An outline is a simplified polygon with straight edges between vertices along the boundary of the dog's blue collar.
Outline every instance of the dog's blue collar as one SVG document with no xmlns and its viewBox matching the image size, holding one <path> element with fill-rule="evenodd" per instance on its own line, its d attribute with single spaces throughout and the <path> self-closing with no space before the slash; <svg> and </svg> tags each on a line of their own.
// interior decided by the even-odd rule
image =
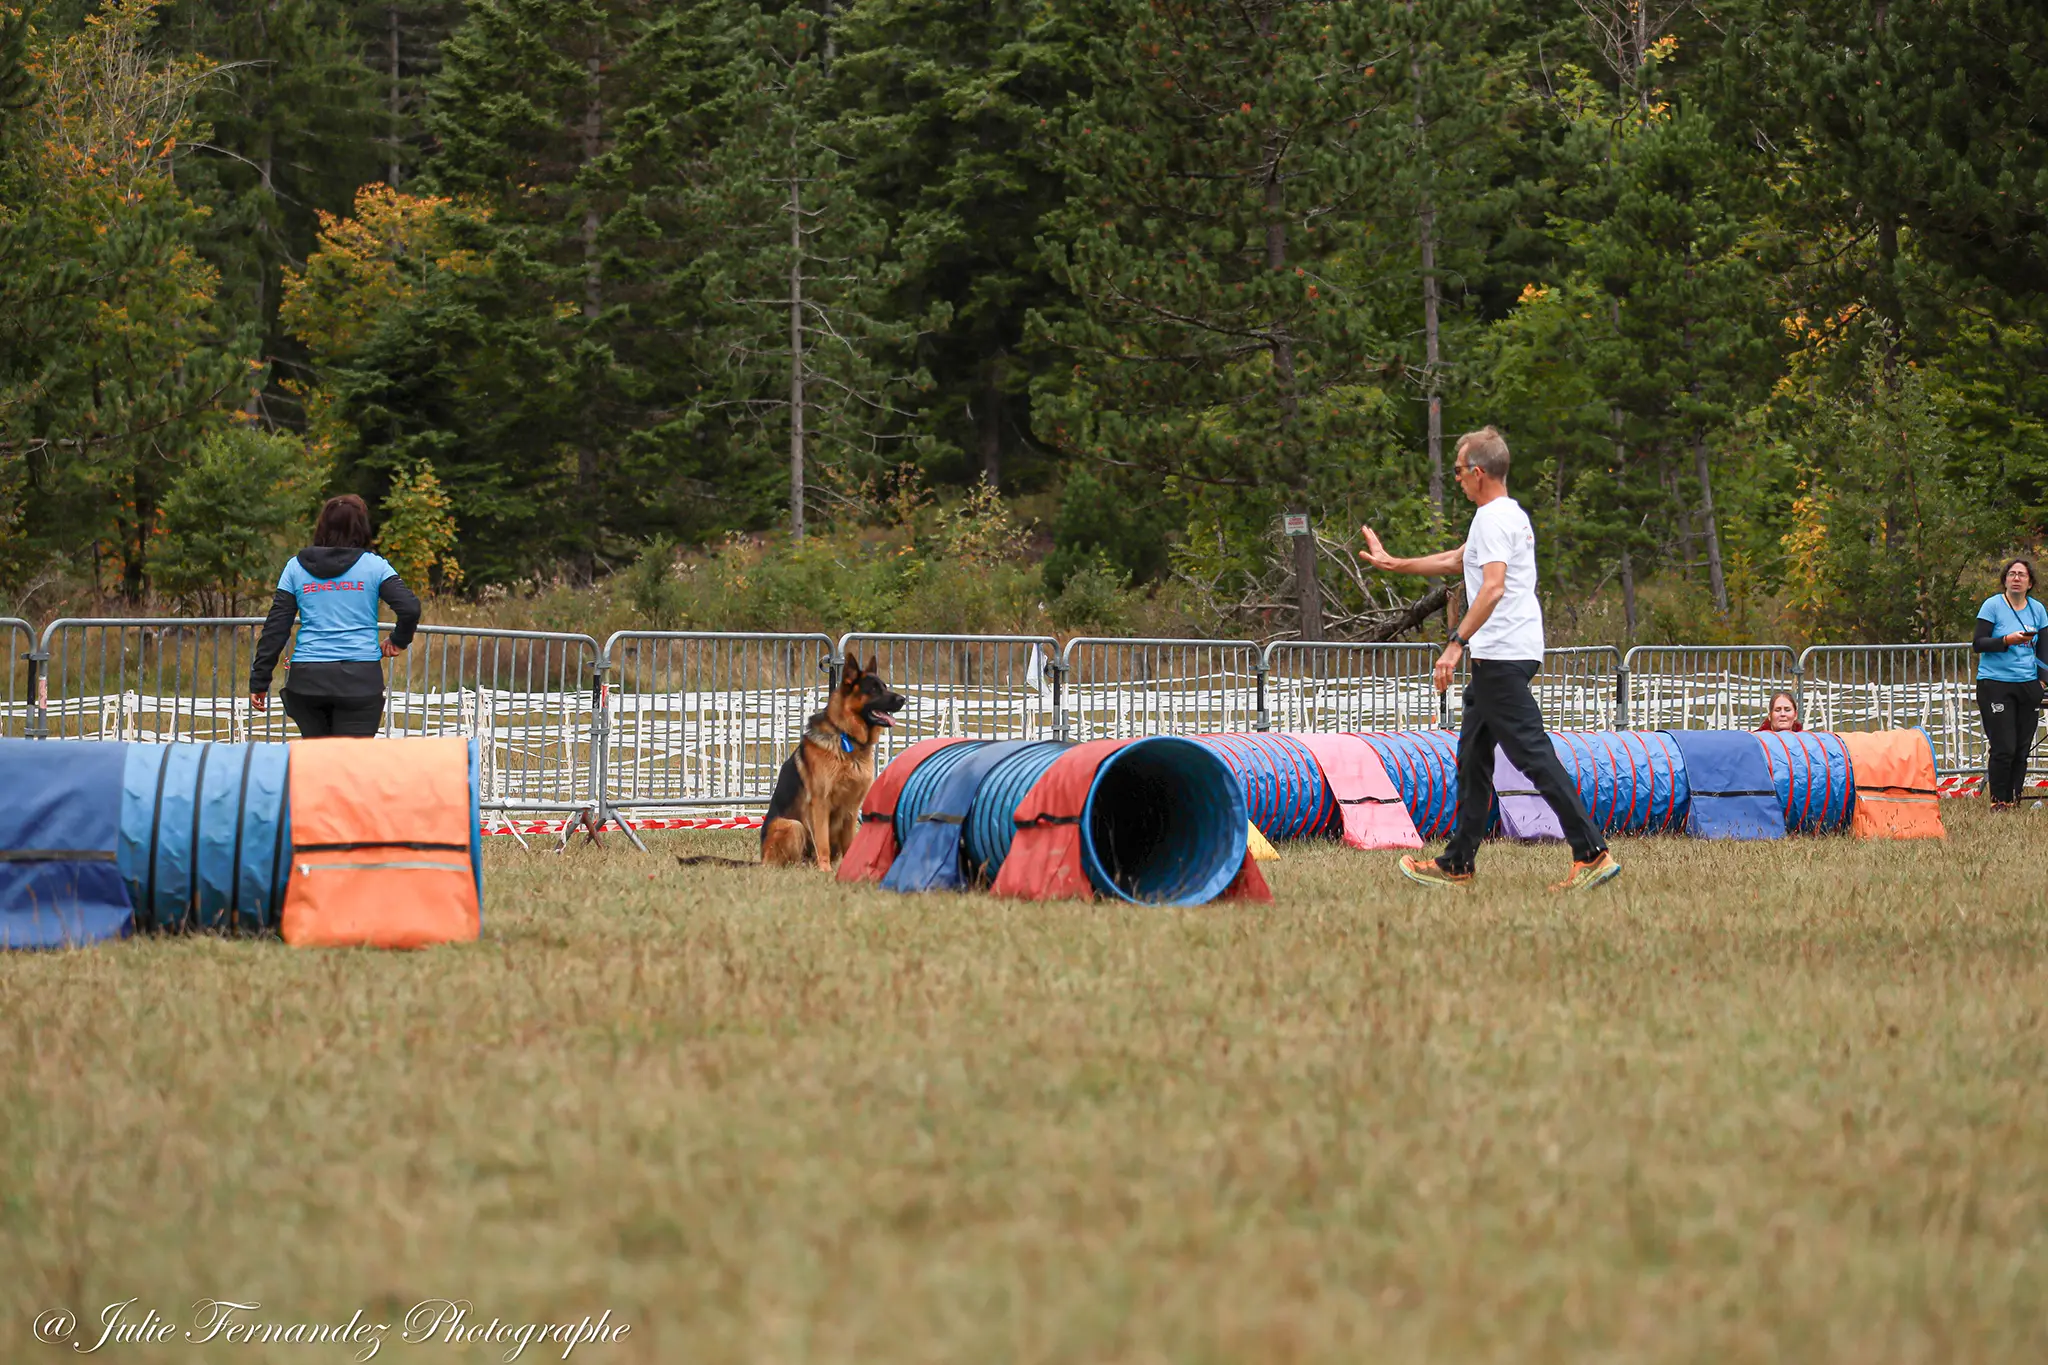
<svg viewBox="0 0 2048 1365">
<path fill-rule="evenodd" d="M 842 731 L 839 733 L 840 747 L 843 753 L 850 754 L 854 751 L 855 746 L 850 737 Z"/>
</svg>

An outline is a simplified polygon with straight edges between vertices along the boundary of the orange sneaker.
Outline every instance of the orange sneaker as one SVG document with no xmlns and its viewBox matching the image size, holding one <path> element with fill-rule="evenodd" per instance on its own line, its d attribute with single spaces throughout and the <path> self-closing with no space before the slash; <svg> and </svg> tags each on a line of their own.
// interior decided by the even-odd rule
<svg viewBox="0 0 2048 1365">
<path fill-rule="evenodd" d="M 1585 862 L 1574 862 L 1570 874 L 1563 881 L 1553 884 L 1549 889 L 1555 893 L 1582 892 L 1610 881 L 1621 874 L 1621 866 L 1608 849 L 1603 851 L 1592 860 Z"/>
<path fill-rule="evenodd" d="M 1423 886 L 1439 889 L 1467 889 L 1474 880 L 1474 873 L 1453 873 L 1446 870 L 1434 858 L 1418 858 L 1412 855 L 1403 855 L 1398 868 L 1405 879 Z"/>
</svg>

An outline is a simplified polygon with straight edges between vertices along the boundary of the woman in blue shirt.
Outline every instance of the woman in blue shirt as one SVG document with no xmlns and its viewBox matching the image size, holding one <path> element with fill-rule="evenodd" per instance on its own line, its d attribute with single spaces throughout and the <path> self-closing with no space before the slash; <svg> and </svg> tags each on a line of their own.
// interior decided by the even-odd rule
<svg viewBox="0 0 2048 1365">
<path fill-rule="evenodd" d="M 2017 558 L 2006 565 L 2002 575 L 2004 591 L 1987 599 L 1978 611 L 1973 646 L 1977 654 L 1977 699 L 1989 749 L 1986 780 L 1993 809 L 2015 809 L 2021 792 L 2043 698 L 2040 672 L 2046 667 L 2039 652 L 2048 640 L 2048 610 L 2030 596 L 2035 574 L 2029 561 Z"/>
<path fill-rule="evenodd" d="M 300 628 L 284 694 L 284 709 L 304 737 L 373 737 L 385 707 L 382 659 L 395 656 L 409 645 L 422 612 L 418 600 L 384 559 L 368 551 L 371 524 L 363 499 L 347 494 L 327 501 L 317 520 L 313 544 L 285 565 L 259 640 L 249 682 L 252 707 L 265 711 L 274 670 L 296 615 Z M 378 603 L 391 605 L 397 620 L 388 643 L 378 639 Z"/>
</svg>

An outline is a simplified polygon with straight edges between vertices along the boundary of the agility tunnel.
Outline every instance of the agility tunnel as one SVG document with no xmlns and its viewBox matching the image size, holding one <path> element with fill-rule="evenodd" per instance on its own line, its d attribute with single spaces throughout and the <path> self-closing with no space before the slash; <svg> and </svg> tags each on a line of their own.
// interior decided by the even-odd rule
<svg viewBox="0 0 2048 1365">
<path fill-rule="evenodd" d="M 1776 793 L 1783 804 L 1785 825 L 1789 833 L 1839 832 L 1849 826 L 1854 803 L 1854 777 L 1843 736 L 1825 732 L 1757 732 L 1756 739 L 1763 750 Z"/>
<path fill-rule="evenodd" d="M 1414 731 L 1364 732 L 1356 736 L 1378 755 L 1386 773 L 1404 803 L 1419 839 L 1430 840 L 1447 837 L 1455 825 L 1458 791 L 1457 764 L 1458 735 L 1448 731 L 1435 729 Z"/>
<path fill-rule="evenodd" d="M 1337 801 L 1320 764 L 1296 736 L 1283 733 L 1231 733 L 1189 737 L 1218 755 L 1243 788 L 1249 821 L 1268 839 L 1277 842 L 1323 835 L 1334 832 L 1338 823 Z"/>
<path fill-rule="evenodd" d="M 1674 742 L 1664 732 L 1550 732 L 1551 746 L 1592 820 L 1609 834 L 1648 834 L 1683 828 L 1690 806 L 1690 788 L 1684 760 Z M 1494 776 L 1501 834 L 1516 839 L 1563 839 L 1562 824 L 1530 780 L 1497 746 Z"/>
<path fill-rule="evenodd" d="M 288 745 L 34 741 L 0 741 L 0 778 L 13 792 L 0 815 L 0 947 L 57 949 L 140 933 L 278 934 L 293 944 L 405 947 L 476 938 L 481 926 L 482 879 L 475 741 L 449 739 L 298 741 Z"/>
<path fill-rule="evenodd" d="M 1000 894 L 1031 899 L 1098 898 L 1149 904 L 1197 905 L 1224 896 L 1270 899 L 1270 892 L 1248 854 L 1249 821 L 1243 783 L 1214 749 L 1187 738 L 1156 737 L 1073 744 L 1049 741 L 965 741 L 911 746 L 883 771 L 864 802 L 862 830 L 837 876 L 846 881 L 877 880 L 884 889 L 902 892 L 988 887 Z M 1296 758 L 1297 770 L 1315 771 L 1304 749 Z"/>
<path fill-rule="evenodd" d="M 124 744 L 119 861 L 139 932 L 206 932 L 253 935 L 278 930 L 292 857 L 288 788 L 291 753 L 288 744 Z"/>
</svg>

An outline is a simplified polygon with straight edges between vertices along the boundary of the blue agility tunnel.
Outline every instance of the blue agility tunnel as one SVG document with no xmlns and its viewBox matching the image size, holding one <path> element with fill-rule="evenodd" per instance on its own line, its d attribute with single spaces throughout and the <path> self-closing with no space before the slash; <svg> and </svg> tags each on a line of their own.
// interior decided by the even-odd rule
<svg viewBox="0 0 2048 1365">
<path fill-rule="evenodd" d="M 132 904 L 117 863 L 125 745 L 96 742 L 0 740 L 0 785 L 8 793 L 0 803 L 0 948 L 45 949 L 78 946 L 127 935 L 133 928 Z"/>
<path fill-rule="evenodd" d="M 168 932 L 265 933 L 278 929 L 292 855 L 288 810 L 289 746 L 278 744 L 170 744 L 122 744 L 126 752 L 120 784 L 120 871 L 131 895 L 138 930 Z"/>
<path fill-rule="evenodd" d="M 1796 834 L 1846 831 L 1853 815 L 1855 782 L 1847 747 L 1838 735 L 1822 732 L 1760 732 L 1755 737 L 1765 753 L 1775 789 L 1783 803 L 1786 829 Z"/>
<path fill-rule="evenodd" d="M 1193 740 L 1216 753 L 1237 778 L 1245 793 L 1248 817 L 1266 838 L 1274 842 L 1333 835 L 1339 831 L 1339 812 L 1335 796 L 1314 756 L 1299 741 L 1283 734 L 1260 733 L 1193 736 Z"/>
<path fill-rule="evenodd" d="M 1450 731 L 1435 730 L 1368 732 L 1358 735 L 1378 754 L 1389 777 L 1406 806 L 1419 836 L 1425 840 L 1446 837 L 1455 825 L 1458 792 L 1457 761 L 1458 736 Z"/>
<path fill-rule="evenodd" d="M 895 833 L 899 850 L 906 847 L 919 817 L 934 798 L 945 778 L 959 762 L 986 745 L 987 741 L 969 740 L 938 750 L 918 765 L 900 793 L 893 819 Z"/>
<path fill-rule="evenodd" d="M 1684 829 L 1692 798 L 1686 765 L 1678 748 L 1663 732 L 1591 732 L 1553 732 L 1553 746 L 1576 782 L 1580 796 L 1593 820 L 1607 833 L 1640 834 Z"/>
<path fill-rule="evenodd" d="M 900 892 L 958 889 L 963 885 L 963 836 L 972 811 L 980 802 L 985 779 L 1008 759 L 1022 756 L 1042 746 L 1040 741 L 1004 741 L 952 746 L 927 760 L 913 775 L 898 809 L 899 821 L 919 777 L 949 754 L 959 753 L 959 757 L 947 765 L 941 777 L 916 794 L 916 809 L 897 858 L 879 883 L 883 889 Z"/>
<path fill-rule="evenodd" d="M 1660 732 L 1551 732 L 1551 745 L 1593 822 L 1609 834 L 1643 834 L 1683 829 L 1689 809 L 1690 793 L 1685 766 L 1677 747 Z M 1502 833 L 1520 839 L 1563 839 L 1563 828 L 1555 813 L 1503 753 L 1497 758 L 1496 779 Z"/>
<path fill-rule="evenodd" d="M 1196 906 L 1215 898 L 1231 884 L 1245 860 L 1249 823 L 1243 786 L 1216 752 L 1187 738 L 1160 736 L 1136 740 L 1109 753 L 1094 772 L 1081 817 L 1081 860 L 1091 884 L 1103 896 L 1130 902 Z"/>
<path fill-rule="evenodd" d="M 989 771 L 977 793 L 964 833 L 964 874 L 980 884 L 992 884 L 999 873 L 1017 834 L 1013 816 L 1020 802 L 1059 757 L 1073 746 L 1050 741 L 1030 745 L 1008 754 Z"/>
</svg>

